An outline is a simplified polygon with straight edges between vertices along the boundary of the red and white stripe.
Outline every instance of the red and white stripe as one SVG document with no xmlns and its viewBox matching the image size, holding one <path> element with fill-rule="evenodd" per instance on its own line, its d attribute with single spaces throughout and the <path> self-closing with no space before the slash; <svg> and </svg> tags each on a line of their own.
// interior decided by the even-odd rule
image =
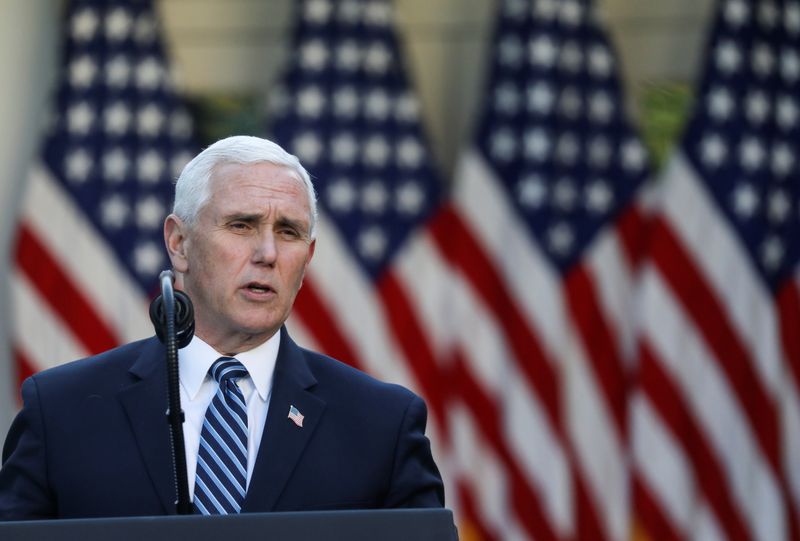
<svg viewBox="0 0 800 541">
<path fill-rule="evenodd" d="M 463 447 L 474 429 L 481 435 L 472 441 L 488 462 L 477 460 L 462 450 L 454 453 L 453 483 L 458 487 L 460 509 L 470 508 L 480 528 L 504 539 L 627 539 L 629 525 L 626 420 L 627 369 L 623 357 L 632 350 L 633 334 L 629 316 L 633 300 L 634 240 L 638 216 L 631 212 L 621 217 L 616 227 L 598 236 L 583 261 L 563 280 L 549 264 L 508 201 L 499 181 L 478 152 L 466 154 L 459 169 L 453 206 L 444 209 L 429 228 L 453 273 L 449 302 L 453 315 L 443 322 L 449 324 L 454 355 L 447 372 L 453 395 L 448 418 L 454 447 Z M 493 487 L 495 505 L 480 505 L 480 487 Z"/>
<path fill-rule="evenodd" d="M 153 335 L 148 313 L 148 299 L 118 262 L 111 250 L 45 166 L 35 165 L 30 172 L 23 201 L 14 254 L 15 265 L 11 280 L 12 301 L 14 305 L 13 343 L 20 377 L 71 360 L 103 351 L 122 343 Z"/>
<path fill-rule="evenodd" d="M 798 418 L 797 385 L 797 351 L 781 342 L 796 340 L 796 333 L 780 336 L 787 320 L 797 322 L 797 296 L 795 287 L 782 292 L 785 308 L 781 309 L 752 266 L 747 252 L 687 161 L 679 154 L 665 172 L 663 197 L 643 272 L 640 303 L 639 374 L 638 397 L 632 402 L 635 511 L 645 531 L 657 539 L 665 532 L 678 539 L 797 539 L 797 485 L 788 474 L 797 466 L 797 429 L 790 421 Z"/>
<path fill-rule="evenodd" d="M 447 287 L 447 277 L 429 255 L 430 243 L 424 235 L 413 237 L 396 259 L 396 264 L 374 285 L 362 271 L 357 261 L 350 258 L 348 249 L 335 227 L 321 214 L 318 226 L 318 239 L 314 256 L 295 304 L 289 324 L 292 333 L 302 344 L 316 348 L 369 373 L 380 379 L 402 384 L 425 396 L 430 412 L 429 430 L 437 450 L 443 445 L 444 390 L 439 363 L 444 345 L 443 336 L 426 327 L 426 320 L 446 317 L 441 297 Z"/>
</svg>

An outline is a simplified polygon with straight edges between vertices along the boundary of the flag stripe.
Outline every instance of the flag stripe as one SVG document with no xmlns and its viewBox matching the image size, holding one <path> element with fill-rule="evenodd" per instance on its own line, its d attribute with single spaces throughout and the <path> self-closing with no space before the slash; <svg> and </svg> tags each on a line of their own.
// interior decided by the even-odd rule
<svg viewBox="0 0 800 541">
<path fill-rule="evenodd" d="M 297 313 L 303 324 L 319 344 L 320 348 L 328 354 L 359 369 L 363 369 L 363 364 L 356 353 L 345 338 L 330 310 L 323 302 L 317 292 L 313 281 L 307 280 L 295 300 L 293 311 Z"/>
<path fill-rule="evenodd" d="M 547 493 L 566 482 L 560 476 L 565 469 L 558 461 L 559 453 L 551 431 L 543 428 L 547 423 L 542 421 L 529 389 L 522 378 L 517 377 L 514 365 L 498 371 L 498 360 L 509 358 L 509 351 L 504 347 L 506 343 L 492 318 L 484 321 L 475 328 L 475 320 L 469 315 L 488 312 L 481 301 L 472 297 L 474 291 L 460 279 L 448 276 L 440 270 L 443 264 L 436 253 L 430 253 L 432 247 L 429 235 L 420 235 L 409 244 L 411 254 L 406 254 L 393 276 L 410 284 L 418 284 L 417 276 L 423 275 L 427 278 L 420 287 L 406 286 L 406 295 L 413 293 L 414 305 L 420 308 L 417 319 L 432 337 L 445 333 L 448 327 L 457 329 L 471 346 L 465 359 L 475 371 L 471 381 L 480 382 L 483 394 L 503 397 L 506 429 L 508 433 L 505 438 L 519 465 L 519 472 L 526 471 L 525 483 L 541 483 Z M 446 313 L 442 313 L 420 298 L 433 283 L 438 287 L 448 286 L 453 299 L 459 299 L 459 304 L 453 304 Z M 569 519 L 560 511 L 552 509 L 559 507 L 554 497 L 545 504 L 562 524 Z M 446 397 L 453 386 L 453 378 L 444 373 L 442 380 L 447 382 L 446 389 L 438 391 Z M 534 442 L 538 442 L 541 451 L 535 453 L 528 452 Z M 414 260 L 418 257 L 424 262 L 415 265 Z M 473 469 L 468 467 L 468 475 L 472 475 Z"/>
<path fill-rule="evenodd" d="M 725 373 L 706 344 L 702 333 L 687 316 L 680 302 L 658 272 L 651 271 L 649 266 L 643 276 L 642 287 L 643 310 L 641 314 L 644 332 L 643 336 L 653 348 L 662 367 L 680 387 L 685 403 L 710 445 L 715 458 L 725 474 L 731 494 L 752 532 L 760 532 L 762 539 L 781 538 L 785 514 L 780 495 L 780 488 L 767 461 L 760 451 L 756 436 L 752 431 L 734 391 L 728 383 Z M 672 336 L 679 336 L 681 340 L 674 340 Z M 759 498 L 752 498 L 755 490 Z"/>
<path fill-rule="evenodd" d="M 736 393 L 750 422 L 751 429 L 761 447 L 765 457 L 775 473 L 779 474 L 778 424 L 774 405 L 761 385 L 758 376 L 753 369 L 753 364 L 740 340 L 738 335 L 732 328 L 726 311 L 722 309 L 713 291 L 696 269 L 693 261 L 682 247 L 666 222 L 660 220 L 654 228 L 651 256 L 662 272 L 662 275 L 684 307 L 698 330 L 703 336 L 708 346 L 714 353 L 718 363 L 725 371 L 728 381 Z"/>
<path fill-rule="evenodd" d="M 524 475 L 525 482 L 538 493 L 552 494 L 542 504 L 555 529 L 562 533 L 569 530 L 572 519 L 572 505 L 569 499 L 569 493 L 562 488 L 569 486 L 569 460 L 540 402 L 512 361 L 505 361 L 513 357 L 498 322 L 493 318 L 478 320 L 472 319 L 471 314 L 484 314 L 488 311 L 473 289 L 460 278 L 455 278 L 454 312 L 461 316 L 453 323 L 459 331 L 457 337 L 472 380 L 483 389 L 485 396 L 491 397 L 498 409 L 495 413 L 502 421 L 501 427 L 505 442 Z M 537 450 L 536 454 L 529 452 L 533 445 Z M 468 469 L 467 474 L 472 475 L 472 471 Z"/>
<path fill-rule="evenodd" d="M 590 496 L 586 486 L 585 477 L 581 475 L 574 475 L 572 479 L 574 484 L 576 512 L 575 519 L 575 530 L 574 539 L 581 541 L 599 541 L 608 539 L 605 528 L 601 524 L 594 505 L 594 501 Z M 577 464 L 574 468 L 579 472 Z"/>
<path fill-rule="evenodd" d="M 781 343 L 783 347 L 788 374 L 792 378 L 795 388 L 800 388 L 800 331 L 800 288 L 795 280 L 790 280 L 781 288 L 776 297 L 779 318 Z"/>
<path fill-rule="evenodd" d="M 34 364 L 35 371 L 42 370 L 86 355 L 85 346 L 76 338 L 71 330 L 51 308 L 48 300 L 44 299 L 26 275 L 16 272 L 11 276 L 11 299 L 16 307 L 15 316 L 14 341 L 21 350 L 25 351 Z M 42 340 L 40 335 L 47 332 L 48 340 Z M 22 328 L 30 332 L 21 332 Z"/>
<path fill-rule="evenodd" d="M 636 323 L 631 314 L 635 307 L 634 292 L 640 264 L 630 260 L 627 254 L 626 240 L 622 238 L 620 229 L 616 227 L 607 230 L 600 234 L 587 257 L 587 262 L 583 265 L 595 289 L 598 308 L 601 310 L 613 342 L 613 346 L 617 349 L 621 366 L 615 370 L 629 371 L 633 364 L 633 354 L 635 347 Z M 642 229 L 635 233 L 643 237 Z"/>
<path fill-rule="evenodd" d="M 570 439 L 570 451 L 575 454 L 571 464 L 574 474 L 575 522 L 577 527 L 585 528 L 595 523 L 604 528 L 591 535 L 595 538 L 623 539 L 626 535 L 629 527 L 628 511 L 625 503 L 628 499 L 627 476 L 627 465 L 625 459 L 625 441 L 616 427 L 603 387 L 598 384 L 589 354 L 579 337 L 562 348 L 564 382 L 565 410 L 568 419 L 567 428 Z"/>
<path fill-rule="evenodd" d="M 64 273 L 61 267 L 46 250 L 43 245 L 23 221 L 19 227 L 15 256 L 20 270 L 30 277 L 33 284 L 55 312 L 60 315 L 62 320 L 70 329 L 77 340 L 91 353 L 98 353 L 111 348 L 118 344 L 119 340 L 103 319 L 97 315 L 92 305 L 76 287 L 71 278 Z"/>
<path fill-rule="evenodd" d="M 628 386 L 627 377 L 623 370 L 624 365 L 609 326 L 598 302 L 595 287 L 586 269 L 580 264 L 572 270 L 566 279 L 565 296 L 571 315 L 577 327 L 592 365 L 594 377 L 600 384 L 608 408 L 615 423 L 614 427 L 618 432 L 617 436 L 624 441 L 626 432 L 627 400 L 626 401 Z"/>
<path fill-rule="evenodd" d="M 304 348 L 317 351 L 322 351 L 322 347 L 317 341 L 314 336 L 304 324 L 304 321 L 299 317 L 298 313 L 291 314 L 286 323 L 291 335 L 297 344 L 302 344 Z M 347 362 L 344 358 L 342 362 Z"/>
<path fill-rule="evenodd" d="M 530 535 L 518 521 L 512 507 L 508 471 L 493 450 L 487 443 L 469 410 L 456 393 L 450 395 L 455 399 L 450 402 L 449 415 L 453 445 L 452 449 L 454 462 L 451 466 L 454 477 L 460 485 L 470 492 L 476 504 L 476 511 L 484 527 L 501 539 L 529 539 Z"/>
<path fill-rule="evenodd" d="M 432 222 L 430 232 L 437 242 L 438 247 L 450 263 L 467 277 L 472 288 L 479 294 L 502 328 L 515 355 L 515 359 L 520 372 L 525 375 L 531 387 L 539 396 L 555 431 L 562 434 L 557 378 L 539 343 L 526 324 L 501 279 L 479 245 L 475 241 L 467 226 L 450 207 L 442 210 L 436 220 Z"/>
<path fill-rule="evenodd" d="M 313 261 L 307 272 L 303 288 L 310 286 L 319 298 L 319 304 L 326 306 L 331 314 L 336 314 L 336 326 L 351 348 L 361 368 L 379 378 L 410 386 L 415 382 L 394 340 L 386 319 L 386 310 L 371 282 L 348 256 L 349 250 L 345 241 L 328 219 L 321 213 L 319 221 L 319 234 Z M 316 311 L 303 311 L 300 315 L 304 325 L 311 330 L 311 320 L 316 317 Z"/>
<path fill-rule="evenodd" d="M 499 541 L 500 537 L 495 533 L 490 531 L 480 516 L 477 509 L 477 504 L 474 499 L 472 490 L 462 481 L 457 483 L 456 489 L 459 506 L 461 513 L 461 525 L 458 527 L 461 532 L 460 536 L 462 540 L 479 539 L 482 541 Z"/>
<path fill-rule="evenodd" d="M 441 299 L 450 299 L 455 287 L 452 270 L 437 249 L 435 242 L 426 229 L 413 237 L 402 250 L 403 256 L 399 258 L 393 268 L 393 272 L 413 307 L 417 312 L 417 319 L 425 332 L 436 359 L 440 360 L 446 357 L 452 336 L 455 316 L 453 306 Z"/>
<path fill-rule="evenodd" d="M 405 291 L 392 271 L 388 271 L 381 277 L 376 286 L 386 311 L 387 320 L 398 344 L 403 351 L 405 359 L 415 376 L 418 387 L 428 399 L 428 404 L 440 426 L 445 426 L 445 413 L 446 389 L 440 377 L 440 372 L 426 334 L 424 333 Z"/>
<path fill-rule="evenodd" d="M 483 391 L 481 387 L 470 374 L 463 353 L 455 352 L 453 362 L 453 369 L 451 377 L 455 388 L 459 391 L 460 398 L 469 409 L 487 440 L 504 465 L 509 477 L 511 505 L 521 523 L 533 538 L 542 540 L 559 539 L 542 512 L 543 506 L 539 498 L 524 480 L 525 476 L 507 446 L 504 435 L 497 423 L 499 408 Z"/>
<path fill-rule="evenodd" d="M 649 238 L 648 234 L 650 226 L 650 220 L 646 216 L 646 211 L 635 204 L 630 206 L 620 215 L 615 224 L 615 229 L 624 249 L 624 253 L 627 258 L 628 267 L 632 269 L 638 269 L 644 257 L 647 244 Z"/>
<path fill-rule="evenodd" d="M 476 266 L 487 260 L 492 262 L 495 275 L 503 278 L 501 282 L 529 328 L 539 341 L 543 353 L 556 352 L 571 339 L 568 332 L 569 322 L 563 300 L 561 276 L 552 266 L 514 207 L 513 203 L 502 187 L 503 181 L 479 152 L 467 151 L 458 168 L 464 171 L 459 175 L 453 205 L 443 208 L 444 214 L 455 213 L 464 225 L 471 225 L 469 238 L 460 233 L 456 226 L 449 243 L 472 242 L 469 246 L 453 247 L 453 254 L 463 258 L 462 266 Z M 471 249 L 474 245 L 481 246 L 482 260 L 473 260 Z M 490 290 L 494 283 L 484 285 Z"/>
<path fill-rule="evenodd" d="M 773 296 L 755 268 L 744 243 L 726 223 L 726 217 L 710 196 L 708 188 L 679 151 L 665 173 L 669 181 L 669 197 L 665 197 L 662 221 L 668 223 L 672 234 L 696 269 L 695 274 L 702 276 L 708 292 L 715 299 L 714 306 L 726 312 L 726 328 L 737 335 L 736 343 L 746 352 L 752 364 L 750 369 L 757 377 L 763 392 L 775 397 L 780 394 L 782 372 L 778 344 L 777 324 Z M 653 220 L 650 244 L 655 246 L 659 220 Z"/>
<path fill-rule="evenodd" d="M 446 457 L 452 453 L 447 412 L 444 408 L 449 398 L 449 388 L 444 365 L 453 323 L 453 317 L 448 307 L 442 300 L 453 283 L 449 270 L 427 234 L 422 230 L 407 242 L 389 273 L 412 313 L 408 316 L 414 327 L 424 334 L 426 348 L 430 348 L 430 356 L 428 368 L 436 379 L 435 384 L 425 383 L 427 390 L 416 374 L 413 384 L 424 396 L 432 414 L 429 418 L 428 434 L 435 457 Z M 413 355 L 414 348 L 405 342 L 416 340 L 403 332 L 393 334 L 394 338 L 407 353 L 402 360 L 411 366 L 415 361 L 407 360 L 408 355 Z M 390 319 L 401 320 L 401 328 L 408 323 L 399 318 L 394 308 L 387 304 Z M 445 491 L 453 490 L 452 479 L 444 472 Z M 377 286 L 379 290 L 384 289 L 381 278 Z M 439 410 L 437 415 L 437 402 Z"/>
<path fill-rule="evenodd" d="M 788 528 L 793 531 L 797 529 L 796 513 L 791 512 L 798 507 L 785 478 L 786 468 L 780 459 L 781 429 L 778 413 L 784 392 L 784 372 L 788 357 L 781 353 L 780 320 L 780 301 L 766 289 L 747 253 L 746 246 L 725 224 L 725 218 L 702 185 L 702 180 L 679 152 L 668 170 L 671 191 L 664 208 L 664 220 L 670 224 L 675 240 L 696 265 L 696 274 L 705 277 L 704 287 L 715 300 L 713 308 L 724 311 L 725 321 L 715 319 L 714 313 L 703 315 L 707 323 L 720 323 L 724 331 L 716 334 L 711 330 L 706 334 L 718 342 L 721 350 L 728 352 L 733 345 L 739 349 L 736 355 L 722 357 L 725 369 L 735 371 L 742 365 L 748 367 L 749 373 L 740 375 L 740 392 L 755 399 L 743 404 L 754 425 L 762 429 L 758 437 L 772 445 L 773 455 L 765 450 L 783 499 L 783 505 L 777 505 L 775 512 L 788 519 Z M 760 417 L 761 413 L 752 407 L 767 406 L 768 414 L 764 423 Z M 769 530 L 770 521 L 754 519 L 756 523 Z M 732 344 L 724 340 L 733 334 L 739 339 Z M 696 302 L 695 310 L 702 315 L 702 302 Z M 783 518 L 777 521 L 783 526 Z"/>
<path fill-rule="evenodd" d="M 634 477 L 633 484 L 633 499 L 636 504 L 636 515 L 638 520 L 642 522 L 645 530 L 651 532 L 658 532 L 657 537 L 652 537 L 653 540 L 666 541 L 679 541 L 685 537 L 679 535 L 672 525 L 664 516 L 647 489 L 640 481 L 638 477 Z"/>
<path fill-rule="evenodd" d="M 686 451 L 694 474 L 707 500 L 719 517 L 721 525 L 729 538 L 746 540 L 752 538 L 731 498 L 732 490 L 701 429 L 697 425 L 693 416 L 686 406 L 680 393 L 671 379 L 661 368 L 661 364 L 648 344 L 643 340 L 640 346 L 640 387 L 650 398 L 661 419 L 668 425 L 674 437 L 679 440 Z"/>
<path fill-rule="evenodd" d="M 632 482 L 641 486 L 647 501 L 641 503 L 646 507 L 656 506 L 659 516 L 654 518 L 655 521 L 634 519 L 634 523 L 640 532 L 646 532 L 651 525 L 657 529 L 649 531 L 657 537 L 659 531 L 658 520 L 667 523 L 677 532 L 685 530 L 695 512 L 696 500 L 695 481 L 685 452 L 680 446 L 680 442 L 673 437 L 669 428 L 660 419 L 649 398 L 640 394 L 631 400 L 633 432 L 633 460 L 637 469 Z M 633 489 L 633 496 L 638 498 L 638 493 Z"/>
<path fill-rule="evenodd" d="M 12 356 L 16 361 L 16 376 L 17 388 L 21 388 L 23 381 L 33 375 L 37 369 L 32 361 L 32 359 L 17 343 L 12 349 Z M 17 394 L 18 403 L 21 405 L 21 396 Z"/>
<path fill-rule="evenodd" d="M 153 330 L 147 310 L 152 291 L 143 289 L 135 283 L 127 266 L 116 257 L 102 231 L 96 229 L 81 208 L 49 170 L 41 164 L 33 166 L 28 178 L 21 219 L 72 281 L 77 289 L 90 301 L 97 316 L 105 321 L 123 342 L 141 339 L 151 335 Z"/>
<path fill-rule="evenodd" d="M 800 540 L 800 477 L 800 464 L 797 459 L 800 454 L 800 397 L 797 392 L 800 387 L 800 335 L 797 331 L 800 327 L 800 288 L 795 280 L 789 280 L 778 293 L 776 298 L 781 342 L 785 355 L 784 364 L 788 373 L 786 382 L 787 390 L 784 395 L 784 413 L 783 432 L 784 448 L 782 465 L 784 474 L 781 478 L 784 488 L 788 509 L 787 514 L 790 537 L 792 541 Z"/>
</svg>

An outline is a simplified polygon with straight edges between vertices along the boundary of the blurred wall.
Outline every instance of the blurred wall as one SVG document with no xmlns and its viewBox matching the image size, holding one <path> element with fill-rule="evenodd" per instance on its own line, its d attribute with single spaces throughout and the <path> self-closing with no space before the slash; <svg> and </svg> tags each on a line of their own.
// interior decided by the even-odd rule
<svg viewBox="0 0 800 541">
<path fill-rule="evenodd" d="M 7 277 L 9 273 L 9 259 L 17 202 L 22 191 L 26 168 L 35 151 L 39 127 L 44 120 L 43 111 L 53 79 L 57 56 L 59 0 L 0 0 L 0 217 L 0 218 L 0 277 Z M 8 281 L 0 278 L 0 434 L 4 435 L 17 406 L 17 394 L 9 344 L 10 319 Z"/>
<path fill-rule="evenodd" d="M 419 88 L 426 124 L 442 173 L 451 174 L 459 148 L 468 141 L 483 88 L 484 68 L 497 0 L 396 0 L 400 37 L 413 83 Z M 280 67 L 286 56 L 292 0 L 156 0 L 164 21 L 173 67 L 183 91 L 190 94 L 218 93 L 249 94 L 266 92 L 279 74 Z M 65 0 L 0 0 L 0 142 L 0 247 L 5 257 L 0 258 L 0 276 L 8 276 L 10 243 L 18 198 L 23 186 L 24 173 L 36 146 L 43 110 L 55 70 L 59 41 L 59 11 Z M 645 86 L 665 80 L 693 81 L 700 62 L 713 0 L 597 0 L 597 5 L 620 55 L 633 113 Z M 8 344 L 8 282 L 0 279 L 0 435 L 4 434 L 17 405 Z"/>
<path fill-rule="evenodd" d="M 427 128 L 443 173 L 451 174 L 459 147 L 468 141 L 483 90 L 484 70 L 494 16 L 499 0 L 394 0 L 400 27 L 398 31 L 412 79 L 420 92 Z M 216 92 L 264 92 L 272 86 L 286 57 L 292 0 L 161 0 L 160 4 L 174 61 L 185 90 L 191 93 Z M 692 81 L 698 68 L 713 0 L 594 0 L 600 14 L 607 24 L 612 42 L 621 56 L 623 72 L 631 99 L 632 110 L 646 85 L 665 80 Z"/>
</svg>

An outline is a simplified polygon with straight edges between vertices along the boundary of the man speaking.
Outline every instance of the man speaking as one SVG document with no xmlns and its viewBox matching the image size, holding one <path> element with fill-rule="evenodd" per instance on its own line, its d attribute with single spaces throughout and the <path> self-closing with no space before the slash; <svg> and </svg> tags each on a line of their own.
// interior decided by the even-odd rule
<svg viewBox="0 0 800 541">
<path fill-rule="evenodd" d="M 176 286 L 190 297 L 195 307 L 195 337 L 179 354 L 181 399 L 185 417 L 186 462 L 194 512 L 204 514 L 250 512 L 444 506 L 442 482 L 425 436 L 426 410 L 423 401 L 405 388 L 380 382 L 329 357 L 297 347 L 284 328 L 315 247 L 316 197 L 308 174 L 296 158 L 271 141 L 239 135 L 218 141 L 189 162 L 176 183 L 174 210 L 164 221 L 165 244 L 176 276 Z M 5 520 L 174 514 L 175 492 L 169 432 L 165 416 L 167 385 L 164 346 L 154 337 L 36 374 L 22 385 L 24 407 L 12 424 L 4 446 L 0 483 L 0 516 Z"/>
</svg>

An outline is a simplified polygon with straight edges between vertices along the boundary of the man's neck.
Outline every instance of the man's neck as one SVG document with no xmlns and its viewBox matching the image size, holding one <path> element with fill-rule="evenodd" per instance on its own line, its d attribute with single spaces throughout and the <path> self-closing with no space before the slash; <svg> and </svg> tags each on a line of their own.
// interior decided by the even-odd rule
<svg viewBox="0 0 800 541">
<path fill-rule="evenodd" d="M 254 334 L 249 334 L 241 333 L 236 335 L 216 336 L 212 333 L 205 332 L 201 329 L 196 329 L 195 334 L 214 349 L 221 355 L 233 357 L 237 354 L 251 350 L 259 346 L 269 340 L 278 331 L 274 331 L 270 333 Z"/>
</svg>

